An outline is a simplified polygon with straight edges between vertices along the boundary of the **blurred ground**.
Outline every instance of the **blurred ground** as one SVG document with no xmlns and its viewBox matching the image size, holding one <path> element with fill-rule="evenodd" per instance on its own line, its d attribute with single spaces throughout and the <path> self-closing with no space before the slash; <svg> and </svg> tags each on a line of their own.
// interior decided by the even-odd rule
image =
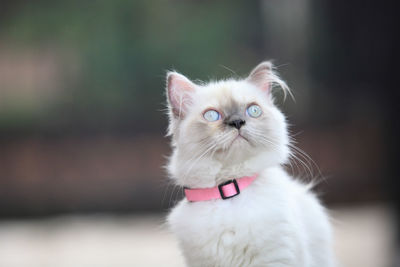
<svg viewBox="0 0 400 267">
<path fill-rule="evenodd" d="M 171 266 L 176 267 L 183 266 L 183 261 L 178 250 L 176 241 L 162 224 L 163 219 L 162 215 L 130 216 L 120 216 L 116 217 L 104 215 L 96 216 L 72 216 L 38 220 L 4 221 L 0 223 L 0 267 L 43 267 L 118 266 Z M 385 205 L 344 208 L 339 208 L 332 211 L 335 228 L 336 244 L 336 252 L 343 266 L 352 267 L 382 267 L 389 266 L 392 257 L 393 217 L 390 210 Z"/>
</svg>

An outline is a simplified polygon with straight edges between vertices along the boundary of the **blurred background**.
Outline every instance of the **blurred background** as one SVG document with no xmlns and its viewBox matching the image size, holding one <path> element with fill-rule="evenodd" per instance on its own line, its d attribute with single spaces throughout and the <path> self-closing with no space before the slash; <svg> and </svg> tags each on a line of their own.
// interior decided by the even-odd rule
<svg viewBox="0 0 400 267">
<path fill-rule="evenodd" d="M 148 1 L 144 0 L 48 1 L 5 0 L 0 2 L 0 266 L 184 266 L 173 236 L 163 226 L 163 218 L 170 207 L 182 197 L 181 192 L 168 181 L 163 166 L 170 151 L 165 137 L 167 120 L 164 114 L 164 91 L 166 70 L 175 69 L 193 79 L 207 80 L 211 78 L 243 77 L 262 60 L 273 59 L 281 75 L 293 90 L 296 101 L 279 101 L 291 124 L 291 131 L 301 147 L 316 163 L 302 157 L 320 178 L 319 167 L 323 178 L 316 189 L 323 201 L 332 211 L 336 237 L 336 252 L 344 266 L 400 266 L 397 214 L 400 210 L 398 188 L 397 150 L 399 133 L 397 76 L 398 40 L 398 24 L 395 5 L 388 2 L 377 5 L 376 1 L 288 0 L 238 1 Z M 306 177 L 308 170 L 298 162 L 293 174 Z"/>
</svg>

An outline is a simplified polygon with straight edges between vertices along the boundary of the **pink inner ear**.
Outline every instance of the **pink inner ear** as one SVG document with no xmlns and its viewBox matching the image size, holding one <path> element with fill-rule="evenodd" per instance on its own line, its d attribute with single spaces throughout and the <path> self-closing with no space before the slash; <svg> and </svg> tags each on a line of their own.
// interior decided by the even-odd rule
<svg viewBox="0 0 400 267">
<path fill-rule="evenodd" d="M 251 82 L 259 88 L 264 91 L 269 93 L 270 89 L 269 70 L 263 69 L 264 70 L 260 70 L 254 73 L 249 77 L 249 81 Z"/>
<path fill-rule="evenodd" d="M 174 115 L 178 117 L 182 117 L 186 113 L 188 106 L 192 103 L 191 94 L 195 89 L 195 85 L 189 80 L 184 76 L 177 73 L 173 73 L 168 75 L 168 96 Z"/>
<path fill-rule="evenodd" d="M 271 89 L 271 83 L 274 76 L 273 70 L 272 72 L 273 67 L 272 63 L 267 61 L 264 61 L 255 67 L 251 72 L 247 79 L 248 81 L 252 83 L 260 89 L 265 92 L 270 93 Z"/>
</svg>

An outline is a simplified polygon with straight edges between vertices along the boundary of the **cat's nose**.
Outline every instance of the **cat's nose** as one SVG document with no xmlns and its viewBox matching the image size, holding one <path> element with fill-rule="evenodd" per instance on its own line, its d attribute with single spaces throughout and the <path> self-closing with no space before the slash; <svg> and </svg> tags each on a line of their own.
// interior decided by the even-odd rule
<svg viewBox="0 0 400 267">
<path fill-rule="evenodd" d="M 234 127 L 239 130 L 245 123 L 245 120 L 237 119 L 239 120 L 234 120 L 229 122 L 228 124 L 229 126 Z"/>
</svg>

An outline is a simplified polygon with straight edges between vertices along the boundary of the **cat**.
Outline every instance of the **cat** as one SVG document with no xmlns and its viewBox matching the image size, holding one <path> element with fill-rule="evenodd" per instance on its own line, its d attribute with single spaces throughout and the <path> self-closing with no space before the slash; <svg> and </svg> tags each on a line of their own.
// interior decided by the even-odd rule
<svg viewBox="0 0 400 267">
<path fill-rule="evenodd" d="M 167 167 L 170 176 L 177 185 L 185 188 L 186 197 L 175 206 L 167 217 L 167 223 L 171 230 L 177 237 L 187 266 L 285 266 L 308 267 L 330 267 L 335 266 L 333 251 L 331 227 L 327 212 L 310 190 L 311 186 L 303 184 L 289 176 L 285 171 L 283 165 L 288 162 L 291 152 L 289 148 L 290 140 L 287 130 L 287 123 L 283 113 L 275 106 L 272 88 L 281 88 L 286 94 L 291 92 L 275 71 L 272 63 L 265 61 L 256 66 L 246 79 L 229 79 L 204 83 L 195 83 L 176 71 L 168 72 L 166 89 L 169 123 L 168 134 L 171 138 L 172 152 Z"/>
</svg>

